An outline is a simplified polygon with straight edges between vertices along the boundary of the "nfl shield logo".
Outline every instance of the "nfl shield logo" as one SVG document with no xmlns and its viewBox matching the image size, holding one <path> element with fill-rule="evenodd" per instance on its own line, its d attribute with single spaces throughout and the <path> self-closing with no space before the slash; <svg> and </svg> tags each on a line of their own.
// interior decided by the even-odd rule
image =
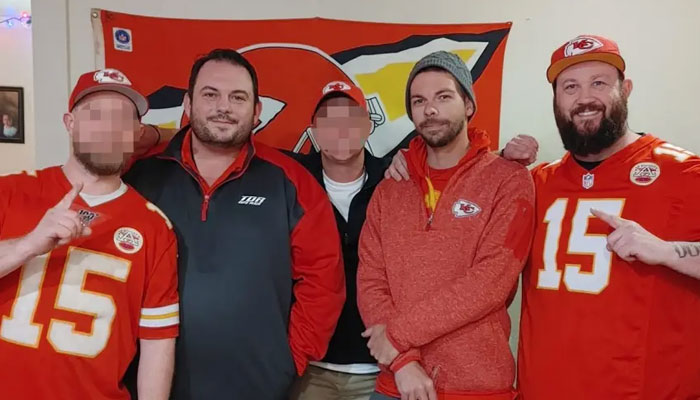
<svg viewBox="0 0 700 400">
<path fill-rule="evenodd" d="M 588 189 L 590 189 L 594 184 L 594 175 L 590 173 L 588 173 L 582 176 L 582 184 L 583 188 Z"/>
</svg>

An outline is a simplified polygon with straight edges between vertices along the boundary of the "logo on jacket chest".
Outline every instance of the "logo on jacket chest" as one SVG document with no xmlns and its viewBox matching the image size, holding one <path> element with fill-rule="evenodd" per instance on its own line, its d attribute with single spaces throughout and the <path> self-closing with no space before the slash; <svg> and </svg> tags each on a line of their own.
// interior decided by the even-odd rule
<svg viewBox="0 0 700 400">
<path fill-rule="evenodd" d="M 260 206 L 266 199 L 266 197 L 254 196 L 245 195 L 243 196 L 242 196 L 238 203 L 238 204 L 245 205 Z"/>
<path fill-rule="evenodd" d="M 463 218 L 477 215 L 481 212 L 481 208 L 476 204 L 470 201 L 459 199 L 453 204 L 452 209 L 453 215 L 457 218 Z"/>
</svg>

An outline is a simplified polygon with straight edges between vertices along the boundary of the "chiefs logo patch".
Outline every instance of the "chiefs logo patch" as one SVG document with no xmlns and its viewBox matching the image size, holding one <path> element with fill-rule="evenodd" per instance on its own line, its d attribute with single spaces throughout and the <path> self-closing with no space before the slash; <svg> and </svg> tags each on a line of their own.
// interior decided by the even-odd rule
<svg viewBox="0 0 700 400">
<path fill-rule="evenodd" d="M 117 229 L 114 235 L 114 242 L 116 247 L 122 252 L 128 254 L 134 254 L 138 252 L 142 247 L 144 242 L 143 237 L 138 231 L 132 228 L 127 227 L 124 227 Z"/>
<path fill-rule="evenodd" d="M 453 215 L 457 218 L 463 218 L 473 216 L 478 214 L 481 212 L 481 208 L 476 204 L 472 202 L 465 200 L 460 199 L 456 201 L 453 205 L 452 209 Z"/>
<path fill-rule="evenodd" d="M 328 92 L 344 91 L 348 91 L 352 88 L 346 83 L 341 81 L 334 81 L 325 86 L 323 90 L 323 95 L 330 93 Z"/>
<path fill-rule="evenodd" d="M 591 37 L 583 36 L 579 36 L 569 42 L 565 48 L 565 57 L 569 57 L 589 52 L 599 48 L 603 47 L 603 45 L 598 39 Z"/>
<path fill-rule="evenodd" d="M 630 178 L 631 182 L 637 185 L 643 186 L 647 186 L 653 183 L 659 177 L 661 172 L 660 168 L 657 164 L 649 162 L 644 162 L 636 164 L 631 170 L 630 173 Z"/>
<path fill-rule="evenodd" d="M 114 69 L 105 69 L 98 71 L 94 74 L 93 79 L 97 82 L 101 84 L 105 84 L 109 83 L 116 84 L 131 85 L 131 83 L 126 77 L 123 73 L 118 70 Z"/>
</svg>

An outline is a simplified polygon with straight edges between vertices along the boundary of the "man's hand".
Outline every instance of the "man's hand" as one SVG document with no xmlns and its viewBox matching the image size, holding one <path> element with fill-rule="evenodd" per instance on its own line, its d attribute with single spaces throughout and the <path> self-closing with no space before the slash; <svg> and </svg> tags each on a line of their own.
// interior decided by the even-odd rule
<svg viewBox="0 0 700 400">
<path fill-rule="evenodd" d="M 412 361 L 404 366 L 395 373 L 395 381 L 402 400 L 437 400 L 437 396 L 433 381 L 426 373 L 420 364 L 416 361 Z"/>
<path fill-rule="evenodd" d="M 84 226 L 77 212 L 70 209 L 70 207 L 78 195 L 82 188 L 82 184 L 78 184 L 73 187 L 55 206 L 47 211 L 37 226 L 21 240 L 21 245 L 25 246 L 32 255 L 36 256 L 47 253 L 55 248 L 69 243 L 75 239 L 92 234 L 90 228 Z"/>
<path fill-rule="evenodd" d="M 393 179 L 396 181 L 409 180 L 410 178 L 409 174 L 406 160 L 403 154 L 403 150 L 399 150 L 395 155 L 392 160 L 392 162 L 388 169 L 385 172 L 385 179 Z"/>
<path fill-rule="evenodd" d="M 379 364 L 390 365 L 399 354 L 398 350 L 394 348 L 394 347 L 388 339 L 386 332 L 386 325 L 377 324 L 371 327 L 361 334 L 366 338 L 370 338 L 367 345 L 370 350 L 371 355 L 377 360 Z"/>
<path fill-rule="evenodd" d="M 591 209 L 591 213 L 602 220 L 615 230 L 607 236 L 607 249 L 618 255 L 619 257 L 628 262 L 640 261 L 649 265 L 667 265 L 674 256 L 675 251 L 672 243 L 664 241 L 649 232 L 636 222 L 618 217 L 595 209 Z"/>
<path fill-rule="evenodd" d="M 539 147 L 538 143 L 534 137 L 526 135 L 518 135 L 507 143 L 502 153 L 503 157 L 508 160 L 517 162 L 525 166 L 532 164 L 536 160 Z"/>
</svg>

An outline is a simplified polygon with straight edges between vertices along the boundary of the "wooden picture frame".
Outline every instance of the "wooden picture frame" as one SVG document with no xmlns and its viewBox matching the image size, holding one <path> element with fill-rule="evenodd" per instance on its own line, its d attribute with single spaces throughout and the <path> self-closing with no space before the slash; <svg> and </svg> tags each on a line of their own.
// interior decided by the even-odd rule
<svg viewBox="0 0 700 400">
<path fill-rule="evenodd" d="M 21 144 L 25 143 L 24 105 L 23 91 L 23 87 L 18 87 L 0 86 L 0 143 L 17 143 Z"/>
</svg>

